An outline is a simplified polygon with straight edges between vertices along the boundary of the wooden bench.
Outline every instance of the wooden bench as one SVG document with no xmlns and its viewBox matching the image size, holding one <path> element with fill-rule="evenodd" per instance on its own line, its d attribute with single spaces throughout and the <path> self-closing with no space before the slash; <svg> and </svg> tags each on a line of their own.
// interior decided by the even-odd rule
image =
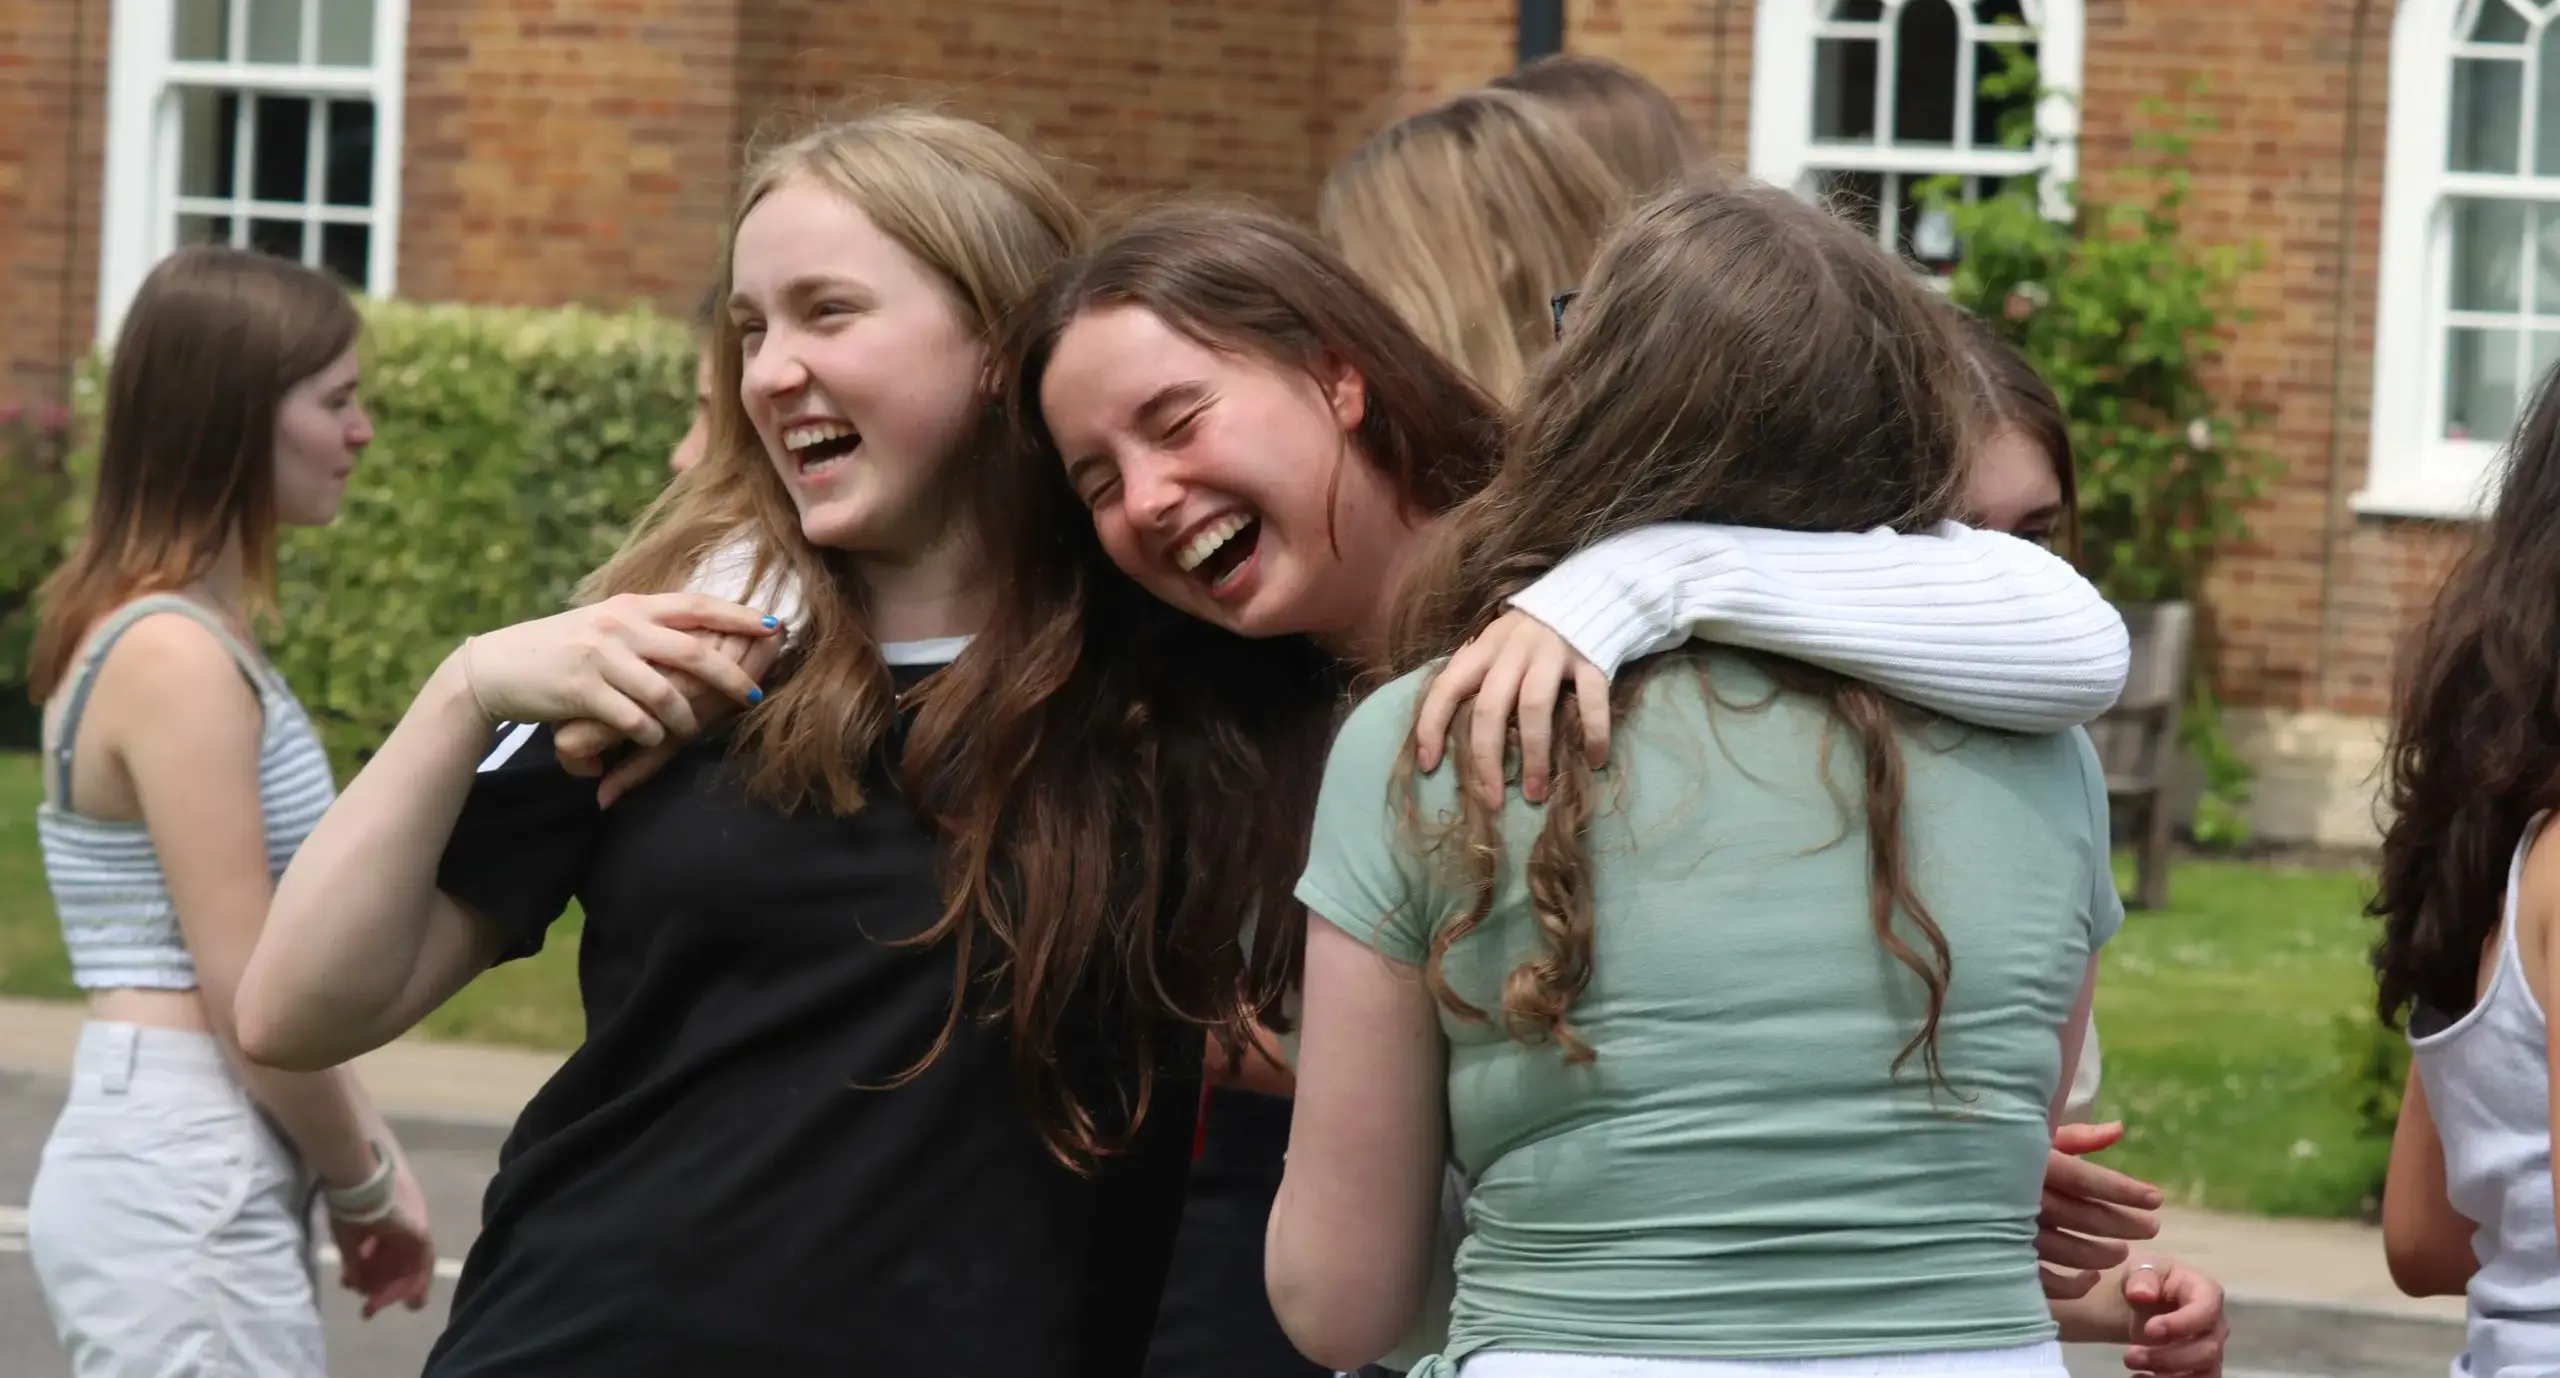
<svg viewBox="0 0 2560 1378">
<path fill-rule="evenodd" d="M 2131 643 L 2131 660 L 2125 688 L 2116 704 L 2089 729 L 2106 777 L 2111 811 L 2133 821 L 2139 862 L 2134 907 L 2156 909 L 2167 905 L 2172 841 L 2168 789 L 2171 765 L 2176 759 L 2193 636 L 2192 605 L 2175 602 L 2126 608 L 2123 613 Z"/>
</svg>

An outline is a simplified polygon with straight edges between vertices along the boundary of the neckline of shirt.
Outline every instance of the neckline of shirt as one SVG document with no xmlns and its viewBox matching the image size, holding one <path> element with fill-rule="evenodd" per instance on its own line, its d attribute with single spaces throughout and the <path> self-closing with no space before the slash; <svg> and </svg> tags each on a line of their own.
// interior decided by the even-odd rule
<svg viewBox="0 0 2560 1378">
<path fill-rule="evenodd" d="M 956 658 L 972 639 L 968 634 L 918 640 L 883 642 L 880 648 L 885 663 L 894 666 L 935 666 L 947 664 Z"/>
</svg>

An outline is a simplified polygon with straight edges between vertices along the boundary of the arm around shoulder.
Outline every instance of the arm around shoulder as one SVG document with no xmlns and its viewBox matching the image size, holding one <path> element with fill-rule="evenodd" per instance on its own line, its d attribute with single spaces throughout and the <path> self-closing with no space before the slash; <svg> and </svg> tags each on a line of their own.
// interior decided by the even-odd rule
<svg viewBox="0 0 2560 1378">
<path fill-rule="evenodd" d="M 1784 654 L 1852 676 L 1951 717 L 2007 730 L 2048 733 L 2095 720 L 2120 696 L 2130 664 L 2129 641 L 2121 616 L 2067 562 L 2029 541 L 1948 523 L 1927 532 L 1806 533 L 1675 522 L 1622 533 L 1575 553 L 1510 602 L 1556 630 L 1577 652 L 1611 675 L 1633 658 L 1698 638 Z"/>
</svg>

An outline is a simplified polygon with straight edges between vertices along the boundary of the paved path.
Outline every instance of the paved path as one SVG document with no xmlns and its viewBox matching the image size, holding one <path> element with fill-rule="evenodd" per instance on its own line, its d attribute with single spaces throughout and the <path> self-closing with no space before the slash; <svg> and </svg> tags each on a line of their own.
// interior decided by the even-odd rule
<svg viewBox="0 0 2560 1378">
<path fill-rule="evenodd" d="M 2460 1344 L 2459 1300 L 2412 1301 L 2396 1294 L 2383 1270 L 2377 1231 L 2352 1223 L 2266 1221 L 2173 1212 L 2160 1246 L 2221 1278 L 2233 1297 L 2230 1378 L 2440 1378 Z M 557 1059 L 525 1052 L 405 1040 L 359 1061 L 359 1071 L 410 1149 L 427 1196 L 441 1254 L 458 1261 L 476 1230 L 479 1203 L 504 1127 L 557 1065 Z M 0 1374 L 10 1378 L 59 1378 L 66 1373 L 23 1250 L 21 1214 L 40 1148 L 59 1107 L 79 1015 L 76 1007 L 0 998 Z M 449 1275 L 427 1311 L 361 1321 L 352 1299 L 333 1291 L 327 1304 L 332 1374 L 337 1378 L 414 1378 L 443 1318 Z M 2117 1349 L 2084 1346 L 2070 1356 L 2075 1378 L 2123 1374 Z"/>
</svg>

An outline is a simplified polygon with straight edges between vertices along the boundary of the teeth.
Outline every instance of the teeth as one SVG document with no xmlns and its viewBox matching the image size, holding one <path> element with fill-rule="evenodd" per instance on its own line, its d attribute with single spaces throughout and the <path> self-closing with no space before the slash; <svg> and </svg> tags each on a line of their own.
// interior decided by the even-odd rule
<svg viewBox="0 0 2560 1378">
<path fill-rule="evenodd" d="M 1219 519 L 1201 531 L 1176 554 L 1176 564 L 1182 572 L 1189 573 L 1215 554 L 1232 538 L 1251 524 L 1252 518 L 1237 512 Z"/>
<path fill-rule="evenodd" d="M 820 422 L 793 427 L 784 433 L 783 438 L 786 449 L 796 452 L 822 443 L 858 435 L 850 426 L 833 422 Z"/>
</svg>

